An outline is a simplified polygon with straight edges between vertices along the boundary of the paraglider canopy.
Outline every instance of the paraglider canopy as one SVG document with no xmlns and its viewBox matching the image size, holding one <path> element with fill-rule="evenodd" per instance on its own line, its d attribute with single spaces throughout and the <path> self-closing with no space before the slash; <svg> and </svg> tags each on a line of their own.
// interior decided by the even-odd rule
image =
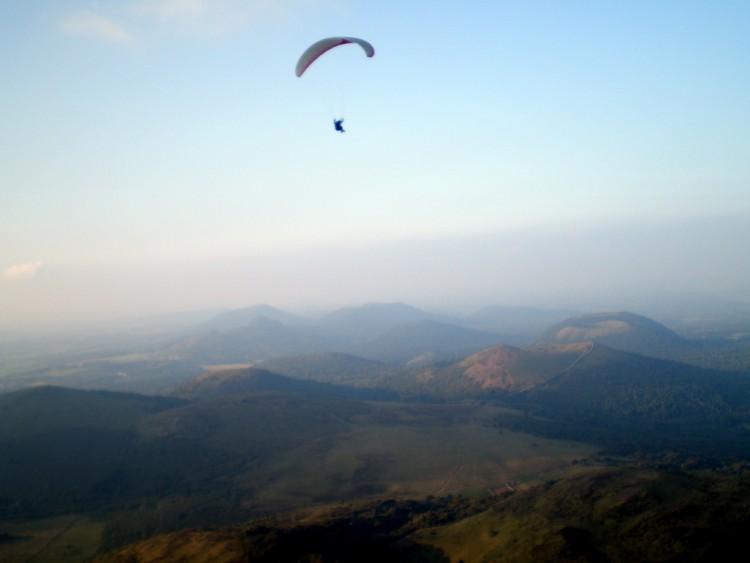
<svg viewBox="0 0 750 563">
<path fill-rule="evenodd" d="M 374 57 L 374 48 L 370 43 L 362 39 L 351 37 L 330 37 L 316 42 L 306 49 L 300 57 L 296 66 L 295 73 L 297 77 L 301 77 L 308 67 L 320 56 L 331 49 L 338 46 L 348 44 L 357 44 L 363 49 L 367 57 Z"/>
</svg>

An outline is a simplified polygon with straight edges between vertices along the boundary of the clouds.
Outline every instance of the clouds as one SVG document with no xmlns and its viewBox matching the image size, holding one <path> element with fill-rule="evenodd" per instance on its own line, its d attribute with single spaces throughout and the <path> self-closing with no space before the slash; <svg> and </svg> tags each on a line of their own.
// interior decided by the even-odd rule
<svg viewBox="0 0 750 563">
<path fill-rule="evenodd" d="M 257 24 L 278 24 L 290 21 L 311 9 L 338 5 L 331 0 L 141 0 L 123 4 L 118 4 L 114 7 L 104 4 L 98 5 L 99 12 L 84 11 L 66 16 L 58 22 L 58 29 L 67 35 L 85 37 L 106 42 L 124 44 L 149 42 L 159 37 L 171 37 L 175 36 L 193 38 L 221 37 Z"/>
<path fill-rule="evenodd" d="M 143 18 L 151 20 L 163 29 L 185 36 L 219 36 L 224 35 L 236 29 L 245 27 L 258 17 L 263 15 L 270 3 L 257 1 L 243 2 L 228 0 L 143 0 L 135 5 L 133 9 L 134 13 Z"/>
<path fill-rule="evenodd" d="M 58 28 L 64 33 L 69 35 L 78 36 L 89 37 L 107 42 L 118 43 L 129 43 L 133 41 L 133 35 L 120 25 L 101 15 L 87 11 L 68 16 L 59 21 Z"/>
<path fill-rule="evenodd" d="M 30 279 L 36 276 L 42 268 L 43 264 L 41 261 L 36 261 L 20 264 L 12 265 L 6 268 L 3 273 L 3 277 L 7 280 L 12 281 L 20 281 Z"/>
</svg>

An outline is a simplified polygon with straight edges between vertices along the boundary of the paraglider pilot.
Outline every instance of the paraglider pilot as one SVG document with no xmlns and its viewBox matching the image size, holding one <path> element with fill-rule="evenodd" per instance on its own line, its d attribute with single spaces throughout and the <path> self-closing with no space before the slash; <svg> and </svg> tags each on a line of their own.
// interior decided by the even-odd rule
<svg viewBox="0 0 750 563">
<path fill-rule="evenodd" d="M 343 121 L 344 122 L 343 118 L 339 119 L 334 119 L 333 121 L 336 132 L 337 131 L 341 133 L 344 133 L 345 131 L 342 125 Z"/>
</svg>

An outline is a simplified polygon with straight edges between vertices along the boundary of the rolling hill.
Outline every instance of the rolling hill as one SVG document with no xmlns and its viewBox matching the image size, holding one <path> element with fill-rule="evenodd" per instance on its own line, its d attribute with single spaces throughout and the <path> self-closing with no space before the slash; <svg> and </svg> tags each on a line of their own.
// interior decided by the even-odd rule
<svg viewBox="0 0 750 563">
<path fill-rule="evenodd" d="M 437 528 L 422 529 L 411 535 L 410 540 L 438 548 L 450 561 L 713 561 L 732 560 L 750 526 L 747 520 L 749 481 L 742 479 L 628 468 L 589 472 L 568 479 L 547 483 L 541 487 L 508 496 L 483 512 Z"/>
<path fill-rule="evenodd" d="M 370 338 L 361 340 L 343 348 L 346 353 L 377 361 L 407 364 L 426 364 L 460 358 L 498 342 L 498 335 L 466 328 L 456 325 L 424 319 L 397 325 Z"/>
<path fill-rule="evenodd" d="M 183 390 L 187 399 L 42 387 L 2 395 L 0 407 L 0 528 L 8 521 L 35 521 L 73 514 L 85 515 L 103 527 L 101 545 L 114 546 L 155 532 L 238 522 L 255 514 L 385 495 L 400 498 L 436 494 L 480 492 L 509 480 L 534 480 L 545 474 L 569 471 L 571 459 L 591 456 L 596 447 L 569 441 L 548 440 L 512 431 L 500 431 L 495 418 L 506 410 L 490 404 L 420 404 L 367 402 L 335 396 L 337 386 L 309 381 L 296 381 L 255 369 L 205 375 Z M 296 384 L 311 392 L 291 392 L 285 387 Z"/>
<path fill-rule="evenodd" d="M 262 361 L 255 365 L 273 372 L 299 379 L 306 379 L 334 383 L 353 384 L 391 370 L 393 366 L 373 360 L 368 360 L 354 355 L 332 352 L 323 352 L 297 356 L 274 358 Z"/>
<path fill-rule="evenodd" d="M 361 306 L 338 309 L 326 315 L 320 320 L 319 324 L 349 339 L 361 339 L 373 336 L 402 324 L 416 322 L 424 320 L 438 320 L 439 316 L 433 313 L 427 312 L 402 303 L 369 303 Z"/>
<path fill-rule="evenodd" d="M 373 384 L 394 390 L 405 400 L 452 401 L 469 398 L 495 401 L 525 412 L 527 417 L 511 416 L 499 419 L 505 425 L 522 431 L 601 444 L 626 454 L 659 455 L 665 451 L 681 452 L 681 460 L 692 456 L 710 463 L 750 457 L 750 439 L 745 430 L 750 414 L 750 378 L 743 374 L 705 369 L 696 366 L 629 353 L 589 342 L 529 349 L 495 346 L 450 365 L 421 368 L 386 374 L 373 378 Z"/>
<path fill-rule="evenodd" d="M 667 451 L 680 452 L 679 458 L 724 463 L 750 456 L 750 438 L 745 429 L 750 416 L 750 378 L 743 374 L 704 369 L 687 364 L 632 354 L 595 344 L 587 354 L 569 368 L 542 384 L 510 397 L 507 402 L 525 410 L 530 416 L 512 423 L 522 422 L 517 428 L 554 437 L 566 437 L 603 444 L 615 451 L 660 457 Z"/>
<path fill-rule="evenodd" d="M 382 372 L 376 363 L 387 364 L 382 371 L 403 365 L 415 367 L 454 361 L 492 345 L 528 345 L 543 323 L 557 321 L 564 311 L 516 307 L 487 307 L 465 317 L 447 317 L 398 303 L 375 303 L 341 309 L 324 316 L 299 317 L 263 304 L 225 312 L 180 331 L 137 334 L 129 327 L 127 334 L 79 333 L 47 339 L 17 340 L 5 346 L 0 363 L 0 393 L 43 383 L 81 388 L 154 393 L 166 393 L 202 371 L 204 365 L 251 364 L 272 360 L 282 367 L 269 370 L 298 377 L 339 382 L 363 379 Z M 728 332 L 725 338 L 684 339 L 655 321 L 630 313 L 604 313 L 568 319 L 544 333 L 537 346 L 594 341 L 616 349 L 694 364 L 706 368 L 750 373 L 750 341 L 743 332 Z M 347 356 L 360 356 L 360 360 L 343 359 Z M 693 335 L 697 321 L 692 319 Z"/>
<path fill-rule="evenodd" d="M 528 346 L 534 343 L 542 332 L 554 324 L 561 322 L 579 313 L 569 310 L 547 309 L 530 307 L 490 305 L 482 308 L 464 318 L 460 324 L 482 331 L 495 332 L 501 335 L 500 341 L 507 345 Z"/>
<path fill-rule="evenodd" d="M 303 380 L 274 373 L 260 368 L 251 367 L 236 369 L 224 369 L 210 372 L 193 379 L 174 391 L 172 395 L 179 398 L 193 400 L 239 394 L 273 392 L 298 393 L 310 397 L 329 397 L 365 400 L 379 400 L 396 399 L 396 394 L 383 389 L 355 387 L 311 380 Z"/>
<path fill-rule="evenodd" d="M 252 324 L 259 319 L 263 318 L 288 324 L 302 320 L 297 316 L 264 304 L 260 304 L 254 306 L 227 311 L 219 314 L 204 322 L 193 327 L 190 331 L 199 333 L 212 331 L 225 332 L 242 328 Z"/>
<path fill-rule="evenodd" d="M 695 346 L 691 341 L 681 337 L 661 324 L 646 317 L 628 312 L 617 312 L 586 315 L 565 320 L 551 327 L 540 336 L 537 345 L 554 345 L 587 342 L 596 342 L 612 348 L 649 356 L 670 359 L 677 359 L 679 355 Z"/>
<path fill-rule="evenodd" d="M 463 360 L 447 365 L 436 365 L 381 375 L 373 379 L 378 385 L 396 390 L 405 398 L 443 400 L 467 398 L 497 398 L 507 396 L 540 385 L 568 368 L 591 349 L 590 343 L 523 349 L 501 345 L 492 346 L 475 353 Z"/>
<path fill-rule="evenodd" d="M 395 319 L 423 315 L 416 309 L 396 307 L 396 313 L 389 307 L 384 311 L 379 307 L 372 306 L 376 314 L 371 318 L 358 309 L 333 323 L 288 326 L 282 322 L 262 317 L 255 318 L 250 324 L 223 332 L 215 331 L 196 334 L 182 338 L 152 355 L 153 358 L 189 361 L 206 364 L 249 363 L 276 358 L 309 354 L 336 353 L 362 357 L 368 360 L 393 363 L 406 363 L 413 360 L 421 363 L 459 358 L 497 342 L 499 335 L 426 319 L 399 323 Z"/>
<path fill-rule="evenodd" d="M 249 324 L 223 332 L 213 331 L 181 338 L 153 355 L 158 358 L 189 361 L 205 364 L 248 363 L 273 357 L 297 355 L 328 349 L 337 341 L 323 332 L 314 328 L 296 326 L 290 327 L 277 320 L 261 316 L 254 319 Z"/>
<path fill-rule="evenodd" d="M 209 372 L 191 380 L 170 398 L 41 387 L 0 395 L 0 527 L 16 531 L 8 522 L 39 523 L 74 515 L 88 531 L 96 528 L 99 548 L 112 548 L 159 532 L 236 523 L 258 515 L 354 501 L 373 504 L 363 512 L 344 507 L 342 519 L 359 522 L 354 544 L 374 540 L 379 554 L 383 539 L 401 554 L 465 557 L 505 550 L 546 550 L 559 557 L 561 553 L 618 554 L 628 546 L 602 539 L 610 532 L 656 519 L 653 537 L 663 541 L 676 531 L 667 525 L 675 506 L 652 492 L 680 484 L 649 485 L 655 480 L 585 477 L 603 459 L 592 454 L 606 447 L 606 455 L 628 456 L 657 467 L 735 469 L 750 459 L 750 438 L 745 427 L 750 416 L 750 386 L 746 377 L 625 352 L 589 342 L 524 349 L 494 345 L 452 363 L 380 373 L 381 364 L 337 354 L 317 356 L 321 368 L 331 361 L 340 375 L 350 367 L 377 368 L 373 376 L 350 379 L 357 387 L 289 377 L 256 367 Z M 278 555 L 278 538 L 298 538 L 284 525 L 270 522 L 245 531 L 257 539 L 238 545 Z M 549 509 L 541 535 L 527 536 L 529 545 L 503 543 L 529 524 L 532 511 Z M 710 497 L 718 501 L 716 510 L 726 510 L 725 494 L 737 483 L 704 486 L 720 494 L 694 500 L 704 510 Z M 306 537 L 329 531 L 344 537 L 337 518 L 312 521 Z M 195 536 L 183 531 L 179 541 L 200 542 L 235 538 L 230 530 Z M 400 523 L 387 533 L 369 527 L 382 516 L 384 524 L 400 513 Z M 486 508 L 496 497 L 512 510 L 501 515 Z M 596 519 L 608 510 L 622 520 L 624 528 Z M 581 495 L 589 486 L 605 492 L 602 502 Z M 679 512 L 693 531 L 706 523 Z M 547 481 L 548 485 L 527 497 L 516 493 Z M 0 531 L 13 536 L 13 549 L 23 546 L 22 533 Z M 468 538 L 478 551 L 462 551 L 460 544 Z M 377 402 L 359 399 L 394 398 L 397 392 L 401 402 Z M 400 541 L 426 548 L 401 550 Z M 731 529 L 739 524 L 731 515 L 726 522 Z M 562 477 L 581 474 L 576 484 Z"/>
<path fill-rule="evenodd" d="M 95 547 L 108 549 L 161 532 L 181 530 L 180 535 L 153 539 L 180 552 L 196 548 L 212 553 L 224 541 L 232 553 L 285 560 L 292 546 L 313 550 L 322 545 L 372 546 L 373 558 L 422 561 L 535 556 L 548 552 L 553 558 L 631 560 L 627 540 L 648 554 L 647 537 L 678 558 L 704 532 L 706 558 L 721 551 L 720 521 L 732 534 L 743 529 L 731 507 L 745 492 L 745 481 L 674 473 L 688 468 L 741 473 L 750 456 L 750 379 L 744 374 L 707 369 L 612 348 L 598 340 L 611 338 L 625 347 L 651 338 L 674 351 L 685 344 L 652 320 L 616 313 L 562 325 L 550 336 L 556 344 L 525 349 L 497 344 L 497 335 L 424 318 L 396 324 L 346 345 L 379 357 L 380 361 L 334 351 L 272 357 L 284 350 L 317 350 L 333 333 L 328 329 L 285 323 L 260 316 L 245 326 L 181 339 L 170 352 L 192 359 L 168 377 L 183 384 L 172 396 L 148 397 L 134 394 L 38 387 L 0 395 L 0 555 L 40 536 L 16 525 L 63 527 L 85 530 Z M 204 358 L 220 363 L 265 354 L 269 360 L 251 367 L 214 370 L 184 382 Z M 126 359 L 84 362 L 75 369 L 121 370 Z M 625 463 L 634 459 L 650 469 L 597 471 L 602 463 Z M 277 518 L 229 531 L 215 528 L 271 513 Z M 170 359 L 142 361 L 158 375 Z M 304 507 L 312 512 L 286 520 L 279 514 Z M 148 542 L 137 547 L 145 553 L 166 553 Z M 185 529 L 207 526 L 214 530 L 195 534 Z M 332 562 L 343 553 L 325 552 Z M 415 312 L 396 306 L 407 317 Z"/>
</svg>

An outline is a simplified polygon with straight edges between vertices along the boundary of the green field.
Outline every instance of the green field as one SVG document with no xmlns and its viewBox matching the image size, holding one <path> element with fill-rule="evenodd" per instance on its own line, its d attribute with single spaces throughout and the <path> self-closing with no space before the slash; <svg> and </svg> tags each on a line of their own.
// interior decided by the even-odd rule
<svg viewBox="0 0 750 563">
<path fill-rule="evenodd" d="M 371 499 L 420 499 L 450 495 L 490 497 L 506 490 L 509 481 L 518 489 L 585 469 L 575 461 L 590 457 L 597 449 L 594 445 L 541 438 L 497 427 L 497 415 L 508 410 L 478 402 L 445 404 L 370 403 L 279 394 L 242 395 L 187 403 L 135 396 L 51 390 L 32 394 L 23 404 L 27 414 L 37 413 L 36 423 L 25 426 L 31 433 L 14 450 L 7 441 L 7 452 L 42 453 L 53 438 L 59 456 L 42 459 L 26 471 L 14 471 L 19 484 L 5 483 L 6 496 L 19 495 L 19 502 L 37 511 L 48 507 L 63 515 L 69 498 L 82 516 L 4 522 L 0 530 L 6 537 L 0 552 L 10 560 L 65 561 L 155 534 L 189 528 L 234 524 L 259 515 Z M 55 418 L 71 428 L 56 428 L 54 434 L 43 434 L 42 404 L 51 412 L 63 406 L 71 418 Z M 53 504 L 35 484 L 54 482 L 59 488 Z M 79 452 L 69 466 L 63 463 L 84 437 L 92 451 Z M 7 415 L 21 414 L 20 404 L 5 409 Z M 74 477 L 85 469 L 86 481 Z M 76 427 L 79 423 L 92 428 L 86 432 Z M 28 402 L 37 399 L 39 409 Z M 71 472 L 68 480 L 60 472 Z"/>
<path fill-rule="evenodd" d="M 295 505 L 371 496 L 422 498 L 426 496 L 452 494 L 485 495 L 502 488 L 509 482 L 533 483 L 576 470 L 572 460 L 586 458 L 596 451 L 596 446 L 567 441 L 549 440 L 497 428 L 490 423 L 497 408 L 477 405 L 426 406 L 379 405 L 375 412 L 355 417 L 346 432 L 333 436 L 322 436 L 282 455 L 261 472 L 263 484 L 254 500 L 259 507 Z M 245 477 L 256 484 L 260 475 L 255 471 Z"/>
<path fill-rule="evenodd" d="M 101 534 L 105 524 L 81 515 L 67 515 L 59 517 L 22 521 L 8 521 L 0 523 L 0 545 L 0 561 L 32 563 L 57 563 L 80 562 L 93 556 L 100 547 Z"/>
</svg>

